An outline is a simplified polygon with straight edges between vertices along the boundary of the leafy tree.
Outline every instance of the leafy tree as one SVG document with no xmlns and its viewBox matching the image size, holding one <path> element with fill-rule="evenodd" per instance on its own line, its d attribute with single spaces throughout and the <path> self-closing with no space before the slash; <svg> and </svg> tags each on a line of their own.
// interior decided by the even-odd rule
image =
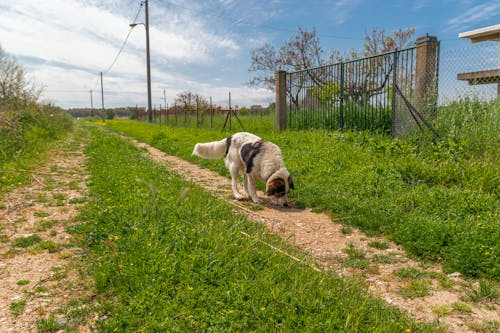
<svg viewBox="0 0 500 333">
<path fill-rule="evenodd" d="M 42 91 L 33 81 L 28 78 L 22 66 L 18 63 L 13 58 L 8 56 L 0 45 L 0 106 L 11 109 L 17 109 L 25 107 L 30 104 L 36 103 Z"/>
<path fill-rule="evenodd" d="M 336 63 L 345 62 L 375 55 L 410 46 L 413 42 L 414 27 L 405 30 L 399 29 L 389 35 L 382 29 L 374 28 L 369 34 L 364 37 L 365 42 L 361 51 L 352 50 L 343 53 L 335 49 L 331 51 L 328 59 L 324 59 L 325 53 L 320 44 L 320 40 L 314 28 L 310 31 L 306 31 L 299 27 L 296 35 L 291 38 L 277 50 L 271 45 L 267 44 L 252 51 L 250 71 L 257 74 L 248 83 L 255 85 L 263 86 L 271 90 L 275 90 L 275 73 L 279 70 L 293 72 Z M 344 73 L 344 98 L 360 103 L 364 103 L 373 95 L 380 94 L 386 83 L 392 70 L 392 66 L 386 66 L 381 59 L 374 58 L 355 69 L 347 66 Z M 287 87 L 287 92 L 293 104 L 298 105 L 301 89 L 311 89 L 310 85 L 311 81 L 313 85 L 311 94 L 323 102 L 333 103 L 340 99 L 340 86 L 329 81 L 328 69 L 323 70 L 305 71 L 304 75 L 298 79 L 293 88 Z M 355 76 L 364 78 L 360 81 Z"/>
<path fill-rule="evenodd" d="M 297 71 L 309 68 L 322 66 L 327 63 L 324 57 L 324 51 L 320 45 L 320 40 L 317 36 L 314 27 L 311 31 L 307 31 L 299 27 L 296 35 L 292 37 L 283 45 L 276 50 L 274 46 L 267 44 L 252 51 L 251 59 L 250 72 L 257 72 L 256 76 L 249 81 L 251 85 L 263 86 L 271 90 L 275 90 L 275 72 L 279 70 L 292 71 Z"/>
<path fill-rule="evenodd" d="M 208 107 L 208 101 L 204 98 L 198 94 L 188 91 L 178 93 L 175 99 L 175 103 L 182 106 L 185 112 L 193 112 L 199 109 L 206 110 Z"/>
</svg>

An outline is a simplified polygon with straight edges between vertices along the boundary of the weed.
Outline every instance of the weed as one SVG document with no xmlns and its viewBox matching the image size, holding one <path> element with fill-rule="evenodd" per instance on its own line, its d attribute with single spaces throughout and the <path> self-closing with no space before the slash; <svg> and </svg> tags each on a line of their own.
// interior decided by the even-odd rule
<svg viewBox="0 0 500 333">
<path fill-rule="evenodd" d="M 12 314 L 16 316 L 21 315 L 24 311 L 25 310 L 26 302 L 25 300 L 20 300 L 22 301 L 15 301 L 10 304 L 10 310 Z"/>
<path fill-rule="evenodd" d="M 59 220 L 41 220 L 37 222 L 36 231 L 41 232 L 47 231 L 49 229 L 59 222 Z"/>
<path fill-rule="evenodd" d="M 452 305 L 452 309 L 459 312 L 469 313 L 472 312 L 472 308 L 468 305 L 464 303 L 460 302 L 454 302 Z"/>
<path fill-rule="evenodd" d="M 375 248 L 382 250 L 388 249 L 389 247 L 389 246 L 387 242 L 375 241 L 373 241 L 368 243 L 369 246 Z"/>
<path fill-rule="evenodd" d="M 30 281 L 26 279 L 21 280 L 17 281 L 17 283 L 16 284 L 20 286 L 25 285 L 27 285 Z"/>
<path fill-rule="evenodd" d="M 428 295 L 429 293 L 429 288 L 428 283 L 427 281 L 419 280 L 411 280 L 406 286 L 399 289 L 398 293 L 405 298 L 410 298 L 410 299 L 418 297 L 424 297 Z"/>
<path fill-rule="evenodd" d="M 353 234 L 352 233 L 353 231 L 351 227 L 347 226 L 343 226 L 341 229 L 341 233 L 345 235 Z"/>
<path fill-rule="evenodd" d="M 485 333 L 497 333 L 500 329 L 500 321 L 491 320 L 493 321 L 475 322 L 469 323 L 468 326 L 471 329 L 476 332 Z"/>
<path fill-rule="evenodd" d="M 78 182 L 76 181 L 71 181 L 71 182 L 67 184 L 68 188 L 72 190 L 78 190 L 80 187 Z"/>
<path fill-rule="evenodd" d="M 344 248 L 343 251 L 345 253 L 349 256 L 350 259 L 365 259 L 366 257 L 366 252 L 362 249 L 356 248 L 353 244 L 349 244 L 348 247 Z"/>
<path fill-rule="evenodd" d="M 42 333 L 47 332 L 55 332 L 61 329 L 62 328 L 61 326 L 54 315 L 52 315 L 48 318 L 42 318 L 37 320 L 36 323 L 38 332 Z"/>
<path fill-rule="evenodd" d="M 69 200 L 69 203 L 72 204 L 78 204 L 85 203 L 87 200 L 88 199 L 84 197 L 80 197 L 78 198 L 74 198 Z"/>
<path fill-rule="evenodd" d="M 34 217 L 46 217 L 50 215 L 49 213 L 43 212 L 34 212 Z"/>
<path fill-rule="evenodd" d="M 443 306 L 440 306 L 432 308 L 433 313 L 440 317 L 446 316 L 452 313 L 453 309 L 446 305 L 441 305 Z"/>
<path fill-rule="evenodd" d="M 17 247 L 21 247 L 26 248 L 38 243 L 42 242 L 42 240 L 39 235 L 34 234 L 29 236 L 18 238 L 16 238 L 13 245 Z"/>
<path fill-rule="evenodd" d="M 9 237 L 8 236 L 4 234 L 0 234 L 0 243 L 5 243 L 9 241 Z"/>
<path fill-rule="evenodd" d="M 439 285 L 444 289 L 448 289 L 452 288 L 455 284 L 456 283 L 445 274 L 439 274 L 437 278 L 438 278 Z"/>
<path fill-rule="evenodd" d="M 495 301 L 500 297 L 500 293 L 497 288 L 495 283 L 487 280 L 482 279 L 475 285 L 470 285 L 466 292 L 467 297 L 473 302 L 479 302 L 487 300 L 490 301 Z"/>
<path fill-rule="evenodd" d="M 388 264 L 392 264 L 396 263 L 400 261 L 401 260 L 394 255 L 374 255 L 371 260 L 372 260 L 373 263 Z"/>
<path fill-rule="evenodd" d="M 426 275 L 426 273 L 412 267 L 404 267 L 396 270 L 394 272 L 395 275 L 403 279 L 417 279 L 422 277 Z"/>
<path fill-rule="evenodd" d="M 41 286 L 37 286 L 34 290 L 35 293 L 42 293 L 47 292 L 48 289 L 45 287 Z"/>
<path fill-rule="evenodd" d="M 57 244 L 52 241 L 48 240 L 50 241 L 44 241 L 39 244 L 40 249 L 47 250 L 50 252 L 48 253 L 54 253 L 59 252 L 61 248 L 60 244 Z"/>
</svg>

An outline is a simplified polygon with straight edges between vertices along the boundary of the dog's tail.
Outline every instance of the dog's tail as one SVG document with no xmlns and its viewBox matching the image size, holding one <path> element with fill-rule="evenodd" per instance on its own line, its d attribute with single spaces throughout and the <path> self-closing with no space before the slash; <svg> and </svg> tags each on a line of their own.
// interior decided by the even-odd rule
<svg viewBox="0 0 500 333">
<path fill-rule="evenodd" d="M 210 158 L 212 159 L 224 157 L 227 154 L 231 140 L 230 136 L 229 138 L 218 141 L 205 143 L 197 143 L 194 148 L 192 154 L 204 158 Z"/>
</svg>

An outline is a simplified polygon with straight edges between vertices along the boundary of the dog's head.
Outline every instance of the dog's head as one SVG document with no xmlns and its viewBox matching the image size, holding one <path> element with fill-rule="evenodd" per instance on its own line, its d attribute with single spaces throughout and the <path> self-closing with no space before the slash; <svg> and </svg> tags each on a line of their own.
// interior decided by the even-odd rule
<svg viewBox="0 0 500 333">
<path fill-rule="evenodd" d="M 270 177 L 266 183 L 266 194 L 269 196 L 274 196 L 278 200 L 278 204 L 280 204 L 286 207 L 288 206 L 288 194 L 290 189 L 294 189 L 294 185 L 293 180 L 286 168 L 281 168 Z"/>
</svg>

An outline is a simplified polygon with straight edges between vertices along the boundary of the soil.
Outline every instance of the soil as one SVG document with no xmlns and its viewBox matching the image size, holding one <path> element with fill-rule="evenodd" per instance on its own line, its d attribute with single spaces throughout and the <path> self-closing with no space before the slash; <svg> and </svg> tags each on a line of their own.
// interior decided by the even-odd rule
<svg viewBox="0 0 500 333">
<path fill-rule="evenodd" d="M 78 270 L 82 250 L 74 245 L 72 237 L 66 230 L 77 222 L 75 217 L 86 196 L 83 146 L 71 147 L 67 146 L 54 149 L 47 163 L 31 174 L 32 183 L 19 187 L 6 194 L 0 203 L 0 332 L 38 332 L 38 326 L 57 328 L 68 326 L 70 320 L 67 316 L 69 309 L 84 312 L 86 300 L 90 299 L 89 284 Z M 82 323 L 79 332 L 88 332 L 90 324 Z M 23 245 L 18 240 L 36 239 L 36 240 Z"/>
<path fill-rule="evenodd" d="M 295 207 L 292 202 L 289 208 L 275 207 L 262 192 L 258 193 L 263 202 L 258 205 L 245 201 L 233 200 L 229 179 L 139 142 L 133 141 L 136 145 L 145 149 L 145 153 L 156 162 L 161 163 L 215 195 L 233 204 L 237 212 L 246 214 L 249 219 L 265 225 L 267 229 L 304 250 L 319 265 L 315 266 L 289 255 L 298 264 L 307 264 L 311 269 L 331 271 L 341 276 L 364 281 L 373 295 L 383 298 L 387 303 L 406 311 L 416 320 L 442 323 L 448 332 L 472 332 L 483 331 L 489 324 L 497 327 L 500 316 L 500 305 L 495 301 L 475 303 L 468 300 L 466 293 L 468 289 L 476 287 L 477 282 L 465 279 L 458 273 L 444 274 L 439 265 L 424 264 L 409 258 L 401 247 L 381 237 L 369 237 L 355 228 L 342 224 L 343 219 Z M 78 269 L 82 250 L 72 245 L 72 236 L 66 232 L 67 228 L 78 222 L 75 217 L 87 194 L 85 185 L 86 177 L 83 149 L 82 144 L 75 149 L 62 148 L 56 151 L 45 165 L 32 174 L 32 183 L 6 194 L 0 204 L 0 332 L 36 332 L 37 320 L 48 318 L 51 314 L 60 325 L 68 322 L 67 311 L 60 311 L 76 300 L 88 300 L 76 307 L 92 307 L 88 303 L 93 297 L 89 283 Z M 427 295 L 418 297 L 403 293 L 414 280 L 397 276 L 396 270 L 411 267 L 427 273 L 421 280 L 428 288 Z M 92 331 L 96 314 L 90 311 L 78 326 L 80 332 Z M 35 235 L 39 236 L 43 241 L 25 248 L 16 246 L 16 239 Z M 26 302 L 23 312 L 16 314 L 11 305 L 21 301 Z M 453 310 L 453 303 L 469 306 L 469 310 L 461 311 Z M 57 251 L 46 249 L 41 244 L 55 243 Z M 373 244 L 383 244 L 382 249 Z"/>
</svg>

